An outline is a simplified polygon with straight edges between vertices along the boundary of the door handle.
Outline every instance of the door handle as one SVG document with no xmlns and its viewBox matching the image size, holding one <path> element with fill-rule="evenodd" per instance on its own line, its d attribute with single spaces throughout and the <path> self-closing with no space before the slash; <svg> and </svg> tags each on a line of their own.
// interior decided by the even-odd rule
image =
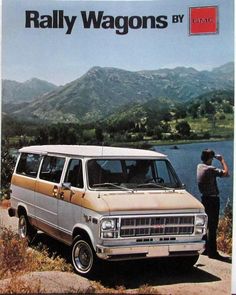
<svg viewBox="0 0 236 295">
<path fill-rule="evenodd" d="M 59 197 L 61 200 L 64 200 L 64 192 L 60 192 Z"/>
<path fill-rule="evenodd" d="M 53 197 L 57 197 L 58 195 L 58 187 L 55 185 L 53 188 L 53 189 L 52 193 Z"/>
</svg>

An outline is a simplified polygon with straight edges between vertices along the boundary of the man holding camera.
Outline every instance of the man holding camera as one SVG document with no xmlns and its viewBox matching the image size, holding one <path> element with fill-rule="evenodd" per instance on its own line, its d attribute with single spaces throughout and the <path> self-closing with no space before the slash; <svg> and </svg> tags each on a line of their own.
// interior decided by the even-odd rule
<svg viewBox="0 0 236 295">
<path fill-rule="evenodd" d="M 218 177 L 225 177 L 229 176 L 228 167 L 224 159 L 221 155 L 215 155 L 214 151 L 207 149 L 202 152 L 201 157 L 202 163 L 198 164 L 197 169 L 197 179 L 199 190 L 202 195 L 202 202 L 205 208 L 206 213 L 208 216 L 208 227 L 206 245 L 206 253 L 209 258 L 220 259 L 221 257 L 217 251 L 216 234 L 218 225 L 219 217 L 220 202 L 219 197 L 219 192 L 216 179 Z M 222 167 L 221 169 L 212 166 L 212 162 L 214 158 L 218 160 L 221 163 Z"/>
</svg>

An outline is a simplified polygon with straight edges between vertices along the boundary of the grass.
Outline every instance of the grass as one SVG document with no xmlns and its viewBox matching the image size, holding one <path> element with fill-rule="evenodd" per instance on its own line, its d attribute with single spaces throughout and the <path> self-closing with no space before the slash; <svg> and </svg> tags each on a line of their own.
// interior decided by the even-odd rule
<svg viewBox="0 0 236 295">
<path fill-rule="evenodd" d="M 19 236 L 10 229 L 5 228 L 1 228 L 0 231 L 0 280 L 9 279 L 3 289 L 0 288 L 0 293 L 4 293 L 11 294 L 15 293 L 22 294 L 42 293 L 43 289 L 39 281 L 28 282 L 23 280 L 20 276 L 30 272 L 37 271 L 72 271 L 72 266 L 63 259 L 58 256 L 54 255 L 50 258 L 46 248 L 41 249 L 40 252 L 35 249 L 28 248 L 28 242 L 24 239 L 20 239 Z"/>
<path fill-rule="evenodd" d="M 44 293 L 44 289 L 41 285 L 41 284 L 40 280 L 35 280 L 33 284 L 30 282 L 28 282 L 16 276 L 13 276 L 6 284 L 2 289 L 0 286 L 0 294 L 33 294 Z"/>
<path fill-rule="evenodd" d="M 190 143 L 211 141 L 212 142 L 232 139 L 234 135 L 234 114 L 225 114 L 225 118 L 221 119 L 217 118 L 213 127 L 212 120 L 205 117 L 201 118 L 196 118 L 194 119 L 190 116 L 184 119 L 179 119 L 178 121 L 174 120 L 171 121 L 170 124 L 172 132 L 174 132 L 176 123 L 182 121 L 187 121 L 191 127 L 192 132 L 194 132 L 199 138 L 195 139 L 191 139 L 187 138 L 183 139 L 166 139 L 156 140 L 151 137 L 144 137 L 144 140 L 138 141 L 113 142 L 112 145 L 115 146 L 126 146 L 138 148 L 150 148 L 151 146 L 166 145 L 173 145 Z M 210 138 L 204 138 L 204 135 L 208 133 Z"/>
<path fill-rule="evenodd" d="M 233 136 L 234 128 L 234 119 L 233 114 L 226 114 L 224 119 L 217 119 L 215 120 L 215 124 L 213 126 L 212 120 L 211 120 L 207 118 L 199 118 L 193 119 L 190 117 L 187 118 L 187 120 L 190 125 L 192 130 L 197 134 L 201 135 L 207 132 L 209 132 L 210 135 L 214 137 L 224 137 L 229 138 L 227 137 Z"/>
<path fill-rule="evenodd" d="M 135 290 L 129 291 L 123 286 L 117 286 L 114 288 L 107 288 L 103 286 L 100 282 L 94 282 L 93 285 L 94 290 L 92 291 L 96 294 L 136 294 L 160 294 L 157 289 L 148 285 L 148 284 L 141 285 L 140 287 Z"/>
<path fill-rule="evenodd" d="M 217 241 L 218 249 L 223 252 L 228 254 L 232 254 L 232 237 L 228 232 L 229 227 L 232 226 L 232 225 L 228 219 L 221 219 L 219 223 L 218 234 Z"/>
<path fill-rule="evenodd" d="M 50 256 L 48 251 L 46 247 L 41 248 L 37 247 L 33 249 L 28 247 L 27 239 L 21 239 L 18 234 L 14 233 L 11 229 L 3 228 L 0 235 L 0 262 L 1 266 L 0 273 L 0 279 L 8 278 L 15 274 L 20 274 L 28 272 L 37 271 L 72 271 L 72 266 L 68 263 L 62 258 L 55 253 Z"/>
<path fill-rule="evenodd" d="M 219 250 L 230 255 L 232 254 L 232 207 L 228 205 L 225 209 L 224 215 L 219 221 L 218 231 L 217 238 L 217 245 Z"/>
<path fill-rule="evenodd" d="M 225 114 L 225 118 L 223 119 L 219 119 L 216 115 L 216 118 L 214 124 L 213 123 L 212 119 L 206 117 L 198 118 L 193 118 L 189 116 L 183 119 L 179 119 L 178 121 L 174 120 L 170 121 L 170 125 L 173 132 L 175 130 L 175 126 L 178 122 L 182 121 L 186 121 L 188 122 L 190 126 L 192 131 L 199 136 L 203 136 L 204 134 L 209 133 L 210 134 L 210 138 L 232 138 L 234 133 L 234 115 L 232 114 Z"/>
<path fill-rule="evenodd" d="M 29 281 L 22 278 L 22 275 L 35 271 L 56 271 L 71 272 L 73 267 L 69 264 L 55 253 L 53 253 L 50 257 L 49 252 L 46 248 L 34 248 L 36 249 L 29 248 L 26 239 L 22 239 L 10 229 L 4 228 L 0 228 L 0 280 L 8 279 L 3 287 L 0 287 L 0 294 L 22 294 L 45 293 L 44 287 L 39 280 Z M 98 282 L 93 282 L 91 288 L 87 291 L 90 293 L 123 294 L 127 294 L 127 289 L 123 286 L 117 286 L 114 288 L 107 288 Z M 158 294 L 155 289 L 147 285 L 143 285 L 134 293 L 139 294 Z"/>
<path fill-rule="evenodd" d="M 24 140 L 29 142 L 29 141 L 34 139 L 34 137 L 32 136 L 24 136 L 24 137 L 16 135 L 16 136 L 9 137 L 9 142 L 10 146 L 14 146 L 18 144 L 20 140 L 23 140 L 24 138 Z"/>
</svg>

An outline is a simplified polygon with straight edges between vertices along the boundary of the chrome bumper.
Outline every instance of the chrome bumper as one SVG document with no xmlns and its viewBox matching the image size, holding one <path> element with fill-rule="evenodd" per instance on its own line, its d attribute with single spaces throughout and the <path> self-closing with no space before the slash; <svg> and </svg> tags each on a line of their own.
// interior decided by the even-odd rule
<svg viewBox="0 0 236 295">
<path fill-rule="evenodd" d="M 164 244 L 152 245 L 142 245 L 114 247 L 115 246 L 109 247 L 105 247 L 98 244 L 96 248 L 97 256 L 102 259 L 111 260 L 127 260 L 131 259 L 159 257 L 175 256 L 179 256 L 196 255 L 201 254 L 204 250 L 205 245 L 205 241 L 200 241 L 193 243 Z"/>
</svg>

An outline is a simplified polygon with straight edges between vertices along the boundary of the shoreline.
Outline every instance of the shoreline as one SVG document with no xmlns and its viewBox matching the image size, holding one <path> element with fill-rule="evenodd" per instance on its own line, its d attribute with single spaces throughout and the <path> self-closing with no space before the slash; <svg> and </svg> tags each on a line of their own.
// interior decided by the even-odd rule
<svg viewBox="0 0 236 295">
<path fill-rule="evenodd" d="M 234 138 L 212 138 L 210 139 L 189 139 L 171 140 L 161 140 L 163 141 L 157 140 L 152 140 L 133 142 L 122 142 L 112 143 L 111 146 L 127 147 L 138 148 L 150 148 L 154 146 L 166 146 L 164 145 L 173 146 L 171 145 L 175 146 L 185 144 L 199 143 L 210 142 L 217 142 L 230 141 L 234 141 Z"/>
</svg>

